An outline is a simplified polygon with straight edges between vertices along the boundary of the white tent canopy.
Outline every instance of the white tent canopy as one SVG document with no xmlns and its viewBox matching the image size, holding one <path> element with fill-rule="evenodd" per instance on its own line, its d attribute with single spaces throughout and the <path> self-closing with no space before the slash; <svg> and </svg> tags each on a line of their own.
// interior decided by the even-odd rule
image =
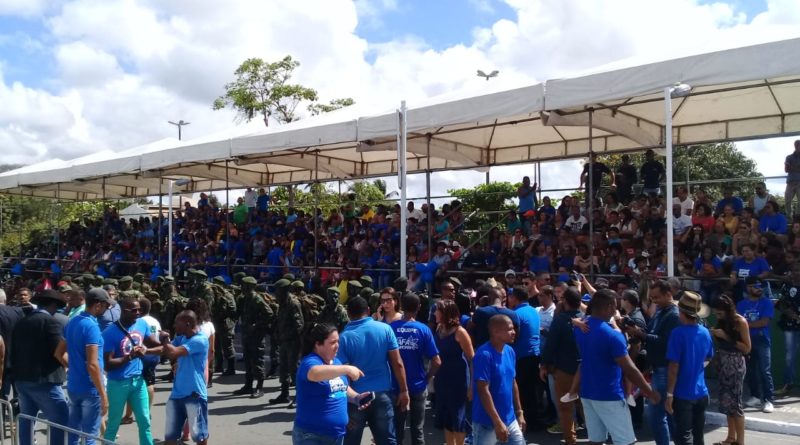
<svg viewBox="0 0 800 445">
<path fill-rule="evenodd" d="M 673 100 L 674 144 L 683 145 L 795 135 L 800 131 L 800 38 L 631 67 L 458 99 L 433 99 L 408 109 L 407 173 L 513 164 L 585 156 L 590 150 L 588 125 L 592 120 L 592 149 L 600 153 L 664 146 L 663 88 L 682 82 L 694 87 L 690 96 Z M 354 106 L 324 115 L 280 126 L 266 128 L 258 121 L 222 133 L 184 142 L 166 140 L 116 153 L 108 151 L 71 161 L 51 161 L 0 174 L 0 192 L 71 199 L 124 198 L 163 194 L 169 179 L 186 178 L 193 180 L 182 192 L 393 175 L 397 173 L 397 112 L 373 114 Z"/>
<path fill-rule="evenodd" d="M 128 218 L 137 219 L 140 217 L 146 217 L 151 216 L 151 212 L 137 204 L 134 203 L 123 209 L 118 212 L 119 216 L 123 218 Z"/>
</svg>

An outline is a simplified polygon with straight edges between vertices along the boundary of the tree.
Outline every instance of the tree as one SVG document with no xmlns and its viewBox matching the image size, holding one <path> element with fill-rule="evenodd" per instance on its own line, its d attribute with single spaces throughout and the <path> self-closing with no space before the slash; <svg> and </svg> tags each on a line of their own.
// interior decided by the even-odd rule
<svg viewBox="0 0 800 445">
<path fill-rule="evenodd" d="M 462 204 L 463 213 L 467 215 L 477 211 L 478 213 L 465 221 L 465 228 L 475 230 L 485 230 L 496 223 L 502 218 L 505 211 L 516 208 L 516 204 L 512 200 L 516 195 L 517 188 L 522 184 L 513 184 L 509 182 L 492 182 L 488 184 L 480 184 L 472 188 L 454 189 L 448 190 L 449 194 L 457 198 Z M 485 212 L 494 212 L 489 214 Z"/>
<path fill-rule="evenodd" d="M 249 121 L 258 116 L 262 118 L 265 126 L 269 126 L 270 119 L 274 118 L 278 123 L 287 123 L 299 119 L 295 112 L 300 103 L 306 101 L 313 103 L 307 108 L 314 115 L 351 105 L 355 102 L 351 98 L 335 99 L 328 104 L 317 104 L 318 94 L 315 89 L 296 84 L 290 83 L 294 70 L 300 66 L 300 62 L 288 55 L 279 61 L 269 63 L 260 58 L 248 58 L 235 71 L 235 80 L 225 85 L 225 93 L 214 101 L 212 108 L 218 110 L 229 106 L 236 110 L 240 119 Z"/>
<path fill-rule="evenodd" d="M 731 142 L 715 144 L 707 144 L 676 147 L 673 152 L 673 181 L 676 186 L 686 183 L 687 171 L 690 185 L 700 181 L 705 181 L 747 178 L 752 178 L 752 180 L 718 182 L 699 185 L 704 189 L 711 199 L 720 199 L 722 195 L 722 189 L 726 186 L 732 187 L 736 195 L 748 198 L 753 194 L 755 185 L 763 176 L 758 170 L 755 161 L 746 156 Z M 607 155 L 597 157 L 614 171 L 621 165 L 621 155 Z M 644 153 L 630 154 L 631 163 L 638 168 L 644 163 Z"/>
</svg>

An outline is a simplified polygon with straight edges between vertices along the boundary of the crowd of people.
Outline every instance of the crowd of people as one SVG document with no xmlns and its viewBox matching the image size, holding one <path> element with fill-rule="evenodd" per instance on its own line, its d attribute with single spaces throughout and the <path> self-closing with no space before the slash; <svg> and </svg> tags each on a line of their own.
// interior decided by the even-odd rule
<svg viewBox="0 0 800 445">
<path fill-rule="evenodd" d="M 702 427 L 709 396 L 703 369 L 712 358 L 718 365 L 720 411 L 728 417 L 729 432 L 724 444 L 744 444 L 744 406 L 772 413 L 774 400 L 793 389 L 800 327 L 800 222 L 784 214 L 761 182 L 746 203 L 728 188 L 715 204 L 701 191 L 678 187 L 671 214 L 661 194 L 662 166 L 649 151 L 642 167 L 633 167 L 628 156 L 614 172 L 593 157 L 579 177 L 587 200 L 564 197 L 557 208 L 546 195 L 539 206 L 536 186 L 526 176 L 517 191 L 519 202 L 487 236 L 470 240 L 459 201 L 440 208 L 408 206 L 408 277 L 399 277 L 400 206 L 357 206 L 352 196 L 330 214 L 277 209 L 265 190 L 249 189 L 230 213 L 206 194 L 174 215 L 175 238 L 168 243 L 165 218 L 123 220 L 109 207 L 100 221 L 75 221 L 69 228 L 28 247 L 31 259 L 7 258 L 5 266 L 15 276 L 5 284 L 10 300 L 0 307 L 0 333 L 4 355 L 3 394 L 19 399 L 20 411 L 114 441 L 120 425 L 136 421 L 141 445 L 153 443 L 149 420 L 157 364 L 170 362 L 173 385 L 166 416 L 166 442 L 190 439 L 204 444 L 209 439 L 207 390 L 215 374 L 236 375 L 233 339 L 238 324 L 244 356 L 244 384 L 234 395 L 262 398 L 264 380 L 277 373 L 281 387 L 271 404 L 288 404 L 297 411 L 293 437 L 294 444 L 358 444 L 367 425 L 377 445 L 402 443 L 407 423 L 412 445 L 424 443 L 423 426 L 428 402 L 448 444 L 523 443 L 526 429 L 546 429 L 574 445 L 578 427 L 585 427 L 591 442 L 633 443 L 645 419 L 658 445 L 702 443 Z M 775 390 L 771 372 L 771 321 L 777 316 L 787 344 L 783 386 Z M 666 218 L 673 219 L 677 271 L 687 280 L 666 279 Z M 786 162 L 788 189 L 800 180 L 800 140 Z M 175 277 L 165 275 L 168 245 L 174 244 Z M 32 425 L 20 421 L 21 443 L 32 443 Z M 716 326 L 706 327 L 710 305 Z M 50 443 L 64 443 L 55 432 Z"/>
</svg>

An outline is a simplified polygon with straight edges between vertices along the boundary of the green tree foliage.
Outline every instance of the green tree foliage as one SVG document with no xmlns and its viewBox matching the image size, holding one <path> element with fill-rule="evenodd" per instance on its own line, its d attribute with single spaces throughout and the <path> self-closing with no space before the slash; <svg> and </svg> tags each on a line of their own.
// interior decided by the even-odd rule
<svg viewBox="0 0 800 445">
<path fill-rule="evenodd" d="M 260 58 L 248 58 L 234 72 L 235 80 L 225 85 L 225 93 L 214 101 L 212 108 L 216 110 L 231 107 L 238 113 L 240 119 L 249 121 L 258 116 L 262 118 L 266 127 L 272 118 L 281 123 L 287 123 L 298 119 L 296 111 L 301 102 L 312 102 L 308 109 L 314 115 L 354 104 L 352 98 L 335 99 L 326 104 L 317 104 L 318 94 L 314 89 L 290 82 L 295 69 L 300 66 L 300 62 L 288 55 L 279 61 L 269 63 Z"/>
<path fill-rule="evenodd" d="M 517 189 L 521 184 L 513 184 L 509 182 L 492 182 L 488 184 L 480 184 L 472 188 L 452 189 L 448 190 L 449 194 L 457 198 L 462 204 L 464 215 L 472 215 L 465 220 L 465 227 L 470 230 L 486 230 L 503 218 L 503 211 L 516 208 L 516 204 L 512 199 L 516 197 Z"/>
<path fill-rule="evenodd" d="M 752 178 L 752 180 L 719 182 L 712 184 L 698 184 L 713 199 L 720 199 L 722 195 L 722 189 L 726 186 L 731 186 L 734 190 L 734 194 L 748 199 L 754 192 L 754 186 L 763 176 L 758 170 L 755 161 L 745 155 L 732 143 L 726 143 L 683 146 L 675 147 L 673 154 L 673 181 L 676 186 L 686 183 L 687 173 L 693 190 L 697 181 L 702 181 L 744 178 Z M 597 157 L 614 171 L 621 165 L 621 155 L 608 155 Z M 644 163 L 644 153 L 630 154 L 632 164 L 638 168 Z M 664 158 L 657 158 L 660 162 L 664 163 Z"/>
<path fill-rule="evenodd" d="M 382 204 L 390 205 L 394 203 L 386 200 L 385 193 L 386 183 L 381 180 L 370 181 L 357 181 L 348 186 L 347 191 L 340 196 L 338 192 L 332 190 L 322 183 L 313 183 L 303 187 L 294 187 L 293 208 L 307 212 L 311 212 L 316 202 L 325 214 L 350 202 L 359 209 L 363 205 L 367 204 L 373 207 Z M 282 186 L 273 190 L 272 195 L 278 207 L 284 209 L 290 205 L 290 193 L 289 186 Z"/>
</svg>

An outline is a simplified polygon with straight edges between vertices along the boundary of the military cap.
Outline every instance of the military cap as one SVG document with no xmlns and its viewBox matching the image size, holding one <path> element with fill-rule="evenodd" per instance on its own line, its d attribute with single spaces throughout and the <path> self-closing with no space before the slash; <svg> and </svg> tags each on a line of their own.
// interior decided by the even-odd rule
<svg viewBox="0 0 800 445">
<path fill-rule="evenodd" d="M 151 290 L 146 293 L 146 298 L 147 298 L 152 301 L 152 300 L 156 300 L 160 299 L 160 296 L 158 292 L 154 291 Z"/>
<path fill-rule="evenodd" d="M 371 276 L 367 275 L 363 275 L 358 279 L 363 283 L 368 283 L 371 285 L 373 282 L 373 280 Z"/>
<path fill-rule="evenodd" d="M 133 277 L 133 279 L 138 280 L 143 280 L 144 278 L 144 274 L 142 273 L 136 273 Z"/>
<path fill-rule="evenodd" d="M 213 277 L 213 282 L 217 284 L 226 285 L 224 277 L 220 275 Z"/>
<path fill-rule="evenodd" d="M 160 275 L 156 277 L 156 280 L 157 282 L 161 282 L 165 281 L 165 277 Z"/>
<path fill-rule="evenodd" d="M 123 277 L 119 279 L 119 283 L 133 282 L 133 277 L 129 276 L 123 276 Z"/>
<path fill-rule="evenodd" d="M 94 281 L 100 283 L 102 283 L 105 279 L 106 278 L 100 275 L 95 275 L 94 277 Z"/>
<path fill-rule="evenodd" d="M 348 280 L 348 285 L 351 286 L 358 288 L 362 288 L 363 286 L 360 281 L 354 280 L 350 280 L 349 282 Z"/>
<path fill-rule="evenodd" d="M 305 286 L 303 282 L 298 280 L 294 280 L 296 281 L 291 282 L 291 286 L 295 288 L 304 288 Z"/>
<path fill-rule="evenodd" d="M 87 273 L 82 275 L 82 280 L 87 281 L 93 281 L 95 280 L 95 276 Z"/>
<path fill-rule="evenodd" d="M 59 286 L 58 291 L 63 293 L 72 291 L 72 287 L 70 285 L 66 284 L 63 284 Z"/>
<path fill-rule="evenodd" d="M 282 288 L 290 285 L 291 283 L 289 280 L 284 278 L 285 279 L 281 279 L 274 283 L 274 287 L 277 288 Z"/>
<path fill-rule="evenodd" d="M 62 281 L 64 281 L 68 283 L 71 283 L 73 280 L 72 276 L 66 275 L 64 277 L 63 275 Z"/>
<path fill-rule="evenodd" d="M 460 287 L 462 286 L 462 282 L 456 277 L 450 277 L 449 279 L 451 282 L 452 283 Z"/>
<path fill-rule="evenodd" d="M 234 274 L 234 279 L 236 279 L 240 280 L 246 276 L 246 273 L 244 272 L 238 272 Z"/>
<path fill-rule="evenodd" d="M 197 277 L 202 277 L 206 279 L 208 278 L 208 276 L 205 271 L 201 270 L 195 270 L 195 275 L 199 276 Z"/>
<path fill-rule="evenodd" d="M 338 287 L 329 287 L 327 290 L 327 292 L 332 293 L 338 295 L 340 295 L 340 291 Z"/>
<path fill-rule="evenodd" d="M 170 275 L 163 278 L 167 282 L 174 282 L 175 280 L 173 276 Z"/>
<path fill-rule="evenodd" d="M 282 278 L 291 282 L 295 280 L 295 278 L 294 274 L 290 273 L 285 273 Z"/>
<path fill-rule="evenodd" d="M 258 284 L 256 279 L 250 276 L 246 276 L 241 280 L 243 284 L 257 285 Z"/>
<path fill-rule="evenodd" d="M 110 278 L 108 278 L 103 280 L 103 285 L 112 285 L 116 287 L 119 283 L 118 280 Z"/>
<path fill-rule="evenodd" d="M 76 277 L 71 281 L 74 283 L 82 283 L 84 280 L 84 276 L 80 275 Z"/>
<path fill-rule="evenodd" d="M 197 270 L 193 268 L 189 268 L 188 270 L 187 268 L 187 273 L 190 275 L 196 274 Z"/>
<path fill-rule="evenodd" d="M 368 288 L 364 288 L 359 292 L 358 296 L 359 296 L 367 300 L 368 300 L 373 297 L 377 296 L 378 299 L 380 296 L 380 294 L 376 292 L 375 292 Z"/>
</svg>

